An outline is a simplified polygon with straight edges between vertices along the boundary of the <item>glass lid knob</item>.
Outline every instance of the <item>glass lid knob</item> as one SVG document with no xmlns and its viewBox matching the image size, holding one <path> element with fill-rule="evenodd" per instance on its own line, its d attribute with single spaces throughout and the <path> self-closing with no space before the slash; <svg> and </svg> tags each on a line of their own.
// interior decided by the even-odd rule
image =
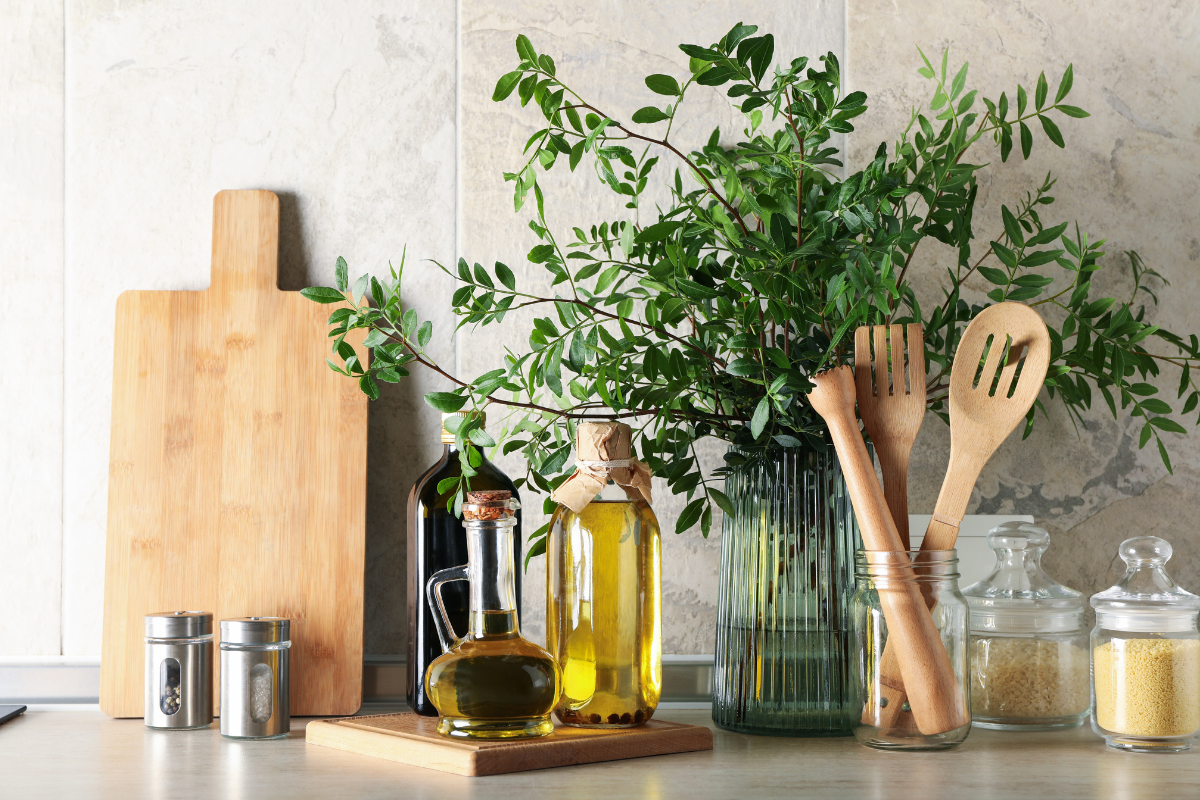
<svg viewBox="0 0 1200 800">
<path fill-rule="evenodd" d="M 987 541 L 990 548 L 994 550 L 1022 550 L 1034 553 L 1043 551 L 1049 546 L 1049 534 L 1041 528 L 1026 522 L 1006 522 L 992 529 L 988 534 Z"/>
<path fill-rule="evenodd" d="M 1163 566 L 1172 556 L 1173 552 L 1171 544 L 1162 538 L 1151 536 L 1141 536 L 1125 540 L 1121 545 L 1119 551 L 1120 556 L 1125 563 L 1131 567 L 1150 566 Z"/>
</svg>

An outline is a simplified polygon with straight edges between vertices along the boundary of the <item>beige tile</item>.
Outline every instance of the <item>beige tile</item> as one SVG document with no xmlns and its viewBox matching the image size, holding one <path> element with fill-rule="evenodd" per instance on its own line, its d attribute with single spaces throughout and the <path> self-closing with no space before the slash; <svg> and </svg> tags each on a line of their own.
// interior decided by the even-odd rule
<svg viewBox="0 0 1200 800">
<path fill-rule="evenodd" d="M 61 3 L 0 2 L 0 127 L 0 273 L 0 347 L 9 357 L 0 379 L 0 562 L 4 566 L 0 587 L 0 656 L 50 656 L 60 653 L 61 546 L 62 542 L 63 218 L 63 19 Z"/>
<path fill-rule="evenodd" d="M 1000 204 L 1014 205 L 1050 169 L 1059 177 L 1055 204 L 1042 212 L 1044 220 L 1077 220 L 1094 238 L 1107 238 L 1106 270 L 1096 284 L 1125 298 L 1133 285 L 1122 251 L 1134 249 L 1172 282 L 1149 318 L 1178 332 L 1198 331 L 1194 308 L 1200 297 L 1200 243 L 1197 232 L 1200 161 L 1196 108 L 1200 106 L 1200 88 L 1194 67 L 1200 36 L 1200 9 L 1194 4 L 1139 1 L 1118 4 L 1083 2 L 1032 3 L 1021 0 L 971 0 L 953 4 L 930 0 L 898 4 L 884 0 L 848 0 L 850 78 L 854 88 L 868 92 L 870 109 L 851 138 L 852 162 L 860 166 L 881 139 L 893 140 L 908 118 L 910 107 L 928 102 L 930 84 L 918 76 L 918 44 L 933 58 L 949 45 L 952 65 L 970 61 L 968 85 L 993 98 L 1005 89 L 1013 99 L 1017 81 L 1031 90 L 1043 68 L 1054 86 L 1069 62 L 1074 64 L 1074 87 L 1068 102 L 1086 108 L 1092 118 L 1058 120 L 1067 143 L 1065 152 L 1047 142 L 1036 124 L 1033 158 L 1001 164 L 996 151 L 983 148 L 975 163 L 993 162 L 981 176 L 975 223 L 977 241 L 987 242 L 1000 232 Z M 1136 439 L 1140 426 L 1125 414 L 1115 422 L 1100 400 L 1079 431 L 1053 403 L 1049 421 L 1040 418 L 1029 441 L 1013 435 L 983 472 L 970 509 L 978 513 L 1029 513 L 1054 533 L 1047 562 L 1068 583 L 1090 593 L 1113 583 L 1117 543 L 1125 537 L 1151 531 L 1174 542 L 1180 579 L 1192 590 L 1200 590 L 1200 539 L 1186 511 L 1200 501 L 1200 438 L 1167 435 L 1177 473 L 1168 477 L 1152 445 L 1139 452 Z M 912 511 L 929 513 L 940 485 L 949 439 L 946 428 L 931 415 L 918 440 L 910 484 Z M 915 259 L 915 284 L 924 299 L 935 298 L 948 253 L 929 247 Z M 1179 373 L 1167 369 L 1158 384 L 1173 396 Z M 984 283 L 973 280 L 970 300 L 983 299 Z"/>
<path fill-rule="evenodd" d="M 490 101 L 496 79 L 518 63 L 513 41 L 519 32 L 529 36 L 537 50 L 551 55 L 564 82 L 616 117 L 627 117 L 638 108 L 656 101 L 642 80 L 650 73 L 687 74 L 687 57 L 676 47 L 680 42 L 711 44 L 741 20 L 774 34 L 778 58 L 843 51 L 843 6 L 842 2 L 768 3 L 752 6 L 733 2 L 685 3 L 680 2 L 597 4 L 578 2 L 525 2 L 462 4 L 461 125 L 461 253 L 470 260 L 488 264 L 500 259 L 510 266 L 523 286 L 548 289 L 545 270 L 525 262 L 525 254 L 536 241 L 527 226 L 533 203 L 513 214 L 511 185 L 503 182 L 502 172 L 518 170 L 525 160 L 520 151 L 543 117 L 533 108 L 521 109 L 513 99 L 499 105 Z M 664 601 L 664 653 L 712 653 L 720 543 L 718 517 L 709 540 L 701 539 L 698 528 L 676 537 L 674 524 L 684 505 L 683 498 L 666 492 L 664 481 L 655 481 L 655 510 L 663 529 Z M 567 237 L 572 225 L 587 226 L 626 217 L 627 211 L 597 179 L 586 162 L 573 175 L 560 165 L 542 180 L 550 224 Z M 459 369 L 471 377 L 501 365 L 504 346 L 523 352 L 531 315 L 511 315 L 499 326 L 460 334 Z M 685 100 L 687 123 L 677 127 L 674 142 L 687 149 L 703 143 L 717 125 L 728 139 L 736 134 L 728 101 L 720 90 L 703 90 Z M 525 630 L 544 636 L 544 599 L 530 592 L 525 603 Z M 715 441 L 704 448 L 706 463 L 717 466 L 724 446 Z M 530 570 L 530 585 L 540 585 L 544 569 L 541 558 Z M 545 522 L 540 515 L 530 514 L 530 531 Z M 505 468 L 524 469 L 515 458 L 502 461 Z M 662 177 L 672 173 L 660 167 Z"/>
<path fill-rule="evenodd" d="M 354 274 L 382 270 L 409 245 L 408 301 L 443 334 L 431 348 L 437 359 L 452 361 L 447 279 L 420 258 L 454 258 L 455 112 L 454 5 L 375 0 L 349 5 L 331 0 L 190 3 L 180 0 L 137 3 L 69 0 L 67 28 L 68 76 L 67 292 L 66 503 L 64 640 L 67 654 L 99 653 L 114 311 L 117 294 L 126 289 L 197 289 L 208 285 L 212 196 L 224 188 L 270 188 L 282 200 L 281 288 L 294 290 L 313 283 L 331 284 L 335 257 L 345 255 Z M 400 652 L 403 646 L 404 500 L 411 482 L 435 456 L 437 416 L 421 402 L 421 395 L 440 386 L 424 374 L 389 391 L 371 410 L 366 652 Z"/>
</svg>

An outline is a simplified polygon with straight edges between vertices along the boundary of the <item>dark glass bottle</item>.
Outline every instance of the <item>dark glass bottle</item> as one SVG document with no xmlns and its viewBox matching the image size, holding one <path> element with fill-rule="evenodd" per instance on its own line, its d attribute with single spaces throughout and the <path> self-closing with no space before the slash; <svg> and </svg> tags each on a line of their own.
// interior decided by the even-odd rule
<svg viewBox="0 0 1200 800">
<path fill-rule="evenodd" d="M 463 523 L 446 504 L 447 499 L 439 496 L 437 486 L 442 479 L 461 475 L 459 452 L 454 444 L 454 436 L 442 428 L 442 440 L 444 448 L 442 456 L 413 486 L 408 500 L 408 614 L 407 703 L 418 715 L 435 716 L 439 713 L 426 695 L 424 676 L 431 662 L 443 653 L 426 593 L 427 581 L 435 572 L 468 564 L 467 537 Z M 456 630 L 466 630 L 469 625 L 469 598 L 467 582 L 460 581 L 444 585 L 442 593 L 448 615 Z M 471 491 L 509 490 L 516 499 L 518 494 L 512 481 L 494 465 L 485 459 L 470 480 Z M 518 509 L 513 537 L 516 605 L 520 610 L 523 541 L 521 515 Z M 453 416 L 465 416 L 466 412 L 443 414 L 443 422 Z"/>
</svg>

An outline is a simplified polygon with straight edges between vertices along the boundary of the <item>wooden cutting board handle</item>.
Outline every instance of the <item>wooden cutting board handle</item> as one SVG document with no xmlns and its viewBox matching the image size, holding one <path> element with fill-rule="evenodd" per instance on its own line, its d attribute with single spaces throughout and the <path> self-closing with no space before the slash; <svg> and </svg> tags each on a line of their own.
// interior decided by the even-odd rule
<svg viewBox="0 0 1200 800">
<path fill-rule="evenodd" d="M 214 199 L 214 207 L 210 290 L 222 293 L 245 291 L 269 291 L 278 289 L 278 261 L 279 199 L 273 192 L 262 190 L 242 191 L 226 190 L 218 193 Z"/>
<path fill-rule="evenodd" d="M 847 482 L 849 493 L 867 550 L 897 552 L 895 574 L 898 579 L 893 588 L 880 587 L 879 596 L 888 629 L 888 650 L 894 650 L 918 729 L 925 735 L 935 735 L 956 729 L 968 723 L 961 692 L 946 650 L 918 587 L 868 454 L 854 414 L 856 394 L 852 369 L 847 365 L 812 376 L 817 387 L 807 396 L 814 409 L 826 420 Z"/>
</svg>

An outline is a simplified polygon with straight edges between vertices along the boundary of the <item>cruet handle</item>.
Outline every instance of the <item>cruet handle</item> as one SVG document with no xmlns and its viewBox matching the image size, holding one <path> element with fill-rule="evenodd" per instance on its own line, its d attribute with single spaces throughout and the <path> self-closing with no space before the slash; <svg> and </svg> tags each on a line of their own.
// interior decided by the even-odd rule
<svg viewBox="0 0 1200 800">
<path fill-rule="evenodd" d="M 461 639 L 456 633 L 446 610 L 440 589 L 444 583 L 463 580 L 469 580 L 469 568 L 467 564 L 458 567 L 442 570 L 433 574 L 427 583 L 427 598 L 433 612 L 433 617 L 443 651 L 448 652 L 453 648 L 458 645 Z"/>
</svg>

